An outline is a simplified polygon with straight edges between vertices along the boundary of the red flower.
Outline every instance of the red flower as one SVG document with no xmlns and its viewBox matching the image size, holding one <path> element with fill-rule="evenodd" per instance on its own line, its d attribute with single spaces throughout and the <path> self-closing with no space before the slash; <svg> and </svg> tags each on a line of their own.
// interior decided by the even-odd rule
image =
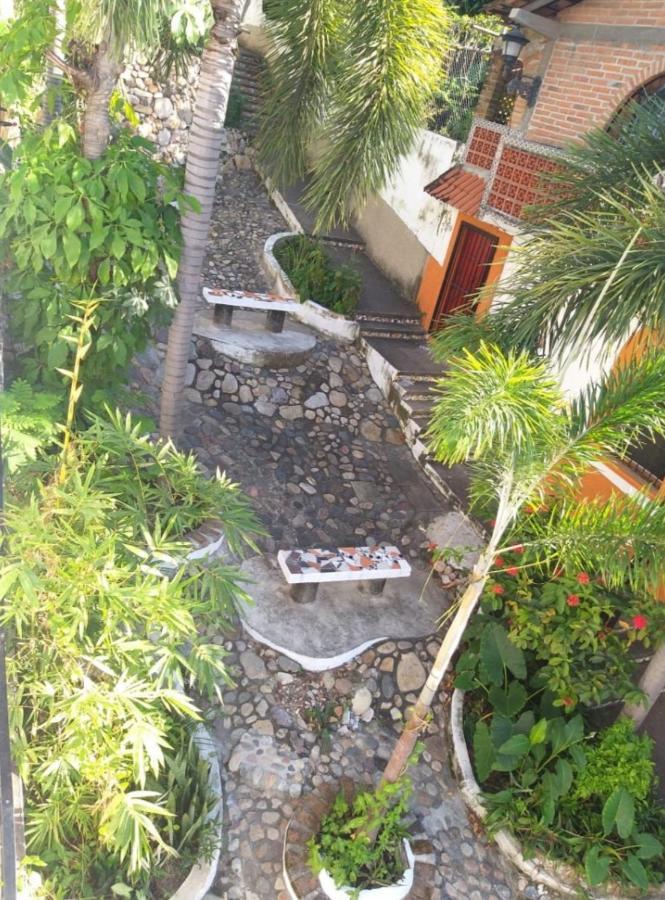
<svg viewBox="0 0 665 900">
<path fill-rule="evenodd" d="M 497 556 L 494 561 L 496 566 L 502 567 L 505 565 L 505 561 L 501 556 Z"/>
<path fill-rule="evenodd" d="M 647 628 L 648 620 L 645 616 L 641 615 L 634 615 L 631 620 L 634 627 L 639 630 Z"/>
<path fill-rule="evenodd" d="M 496 519 L 489 519 L 491 520 L 487 520 L 488 526 L 489 524 L 492 528 L 493 527 L 496 525 Z"/>
<path fill-rule="evenodd" d="M 433 542 L 430 541 L 427 546 L 428 551 L 433 551 L 437 549 L 437 544 Z"/>
<path fill-rule="evenodd" d="M 526 551 L 525 550 L 524 546 L 520 544 L 521 545 L 518 545 L 513 548 L 513 552 L 517 554 L 522 554 Z"/>
<path fill-rule="evenodd" d="M 510 575 L 511 576 L 515 576 L 517 575 L 519 571 L 518 567 L 514 566 L 510 566 L 505 569 L 506 574 Z"/>
<path fill-rule="evenodd" d="M 585 572 L 580 572 L 577 576 L 577 583 L 584 585 L 590 583 L 590 576 Z"/>
<path fill-rule="evenodd" d="M 504 587 L 498 584 L 496 584 L 491 587 L 490 591 L 496 595 L 501 595 L 505 593 L 505 591 Z"/>
<path fill-rule="evenodd" d="M 565 697 L 562 701 L 564 706 L 567 707 L 574 705 L 574 701 L 573 699 L 569 697 Z"/>
<path fill-rule="evenodd" d="M 580 603 L 580 599 L 579 595 L 572 594 L 567 597 L 567 605 L 571 607 L 577 607 Z"/>
</svg>

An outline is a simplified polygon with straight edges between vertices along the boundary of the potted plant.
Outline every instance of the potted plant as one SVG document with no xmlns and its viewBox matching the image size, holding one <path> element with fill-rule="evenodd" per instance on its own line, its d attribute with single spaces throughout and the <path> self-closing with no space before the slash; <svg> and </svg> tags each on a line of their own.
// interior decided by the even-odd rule
<svg viewBox="0 0 665 900">
<path fill-rule="evenodd" d="M 396 782 L 383 784 L 373 791 L 359 791 L 351 802 L 342 792 L 337 796 L 329 813 L 323 818 L 318 834 L 308 841 L 310 867 L 318 877 L 320 886 L 325 895 L 333 900 L 399 900 L 409 895 L 414 879 L 414 858 L 408 839 L 408 832 L 405 821 L 412 782 L 405 775 Z"/>
</svg>

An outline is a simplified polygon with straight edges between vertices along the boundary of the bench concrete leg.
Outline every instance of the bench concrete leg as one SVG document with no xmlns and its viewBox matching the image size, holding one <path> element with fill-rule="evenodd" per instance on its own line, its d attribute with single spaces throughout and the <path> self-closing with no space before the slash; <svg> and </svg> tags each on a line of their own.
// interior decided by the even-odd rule
<svg viewBox="0 0 665 900">
<path fill-rule="evenodd" d="M 369 581 L 369 592 L 374 595 L 382 595 L 386 583 L 386 579 L 382 580 L 373 580 Z"/>
<path fill-rule="evenodd" d="M 213 318 L 215 323 L 224 325 L 231 328 L 234 309 L 230 306 L 216 305 L 213 312 Z"/>
<path fill-rule="evenodd" d="M 303 583 L 301 584 L 295 584 L 290 587 L 290 595 L 295 602 L 302 603 L 309 603 L 314 601 L 316 597 L 318 588 L 318 583 Z"/>
<path fill-rule="evenodd" d="M 282 333 L 286 313 L 282 311 L 268 311 L 266 317 L 266 329 L 274 333 Z"/>
</svg>

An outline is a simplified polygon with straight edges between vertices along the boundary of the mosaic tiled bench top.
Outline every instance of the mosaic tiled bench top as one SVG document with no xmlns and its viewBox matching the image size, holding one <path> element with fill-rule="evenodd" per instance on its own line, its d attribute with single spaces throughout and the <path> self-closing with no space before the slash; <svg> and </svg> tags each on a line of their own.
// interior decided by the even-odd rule
<svg viewBox="0 0 665 900">
<path fill-rule="evenodd" d="M 332 581 L 349 581 L 406 577 L 411 574 L 411 566 L 403 557 L 398 548 L 394 546 L 372 545 L 374 546 L 344 547 L 333 549 L 283 550 L 278 552 L 277 558 L 287 583 L 292 584 L 318 583 Z"/>
<path fill-rule="evenodd" d="M 297 300 L 270 293 L 265 293 L 228 289 L 217 289 L 203 288 L 204 299 L 211 305 L 220 305 L 252 309 L 258 309 L 272 311 L 282 311 L 287 312 L 300 305 Z"/>
</svg>

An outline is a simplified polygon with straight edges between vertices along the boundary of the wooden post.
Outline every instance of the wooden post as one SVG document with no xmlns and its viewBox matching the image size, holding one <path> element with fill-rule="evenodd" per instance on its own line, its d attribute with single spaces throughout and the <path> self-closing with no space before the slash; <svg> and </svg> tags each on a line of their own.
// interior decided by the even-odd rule
<svg viewBox="0 0 665 900">
<path fill-rule="evenodd" d="M 302 603 L 309 603 L 314 601 L 316 597 L 318 588 L 318 583 L 315 582 L 311 583 L 307 583 L 293 584 L 290 588 L 290 595 L 295 602 Z"/>
<path fill-rule="evenodd" d="M 234 309 L 232 306 L 218 304 L 214 306 L 213 316 L 214 322 L 231 328 Z"/>
<path fill-rule="evenodd" d="M 282 333 L 286 313 L 282 311 L 268 311 L 266 318 L 266 329 L 274 333 Z"/>
</svg>

